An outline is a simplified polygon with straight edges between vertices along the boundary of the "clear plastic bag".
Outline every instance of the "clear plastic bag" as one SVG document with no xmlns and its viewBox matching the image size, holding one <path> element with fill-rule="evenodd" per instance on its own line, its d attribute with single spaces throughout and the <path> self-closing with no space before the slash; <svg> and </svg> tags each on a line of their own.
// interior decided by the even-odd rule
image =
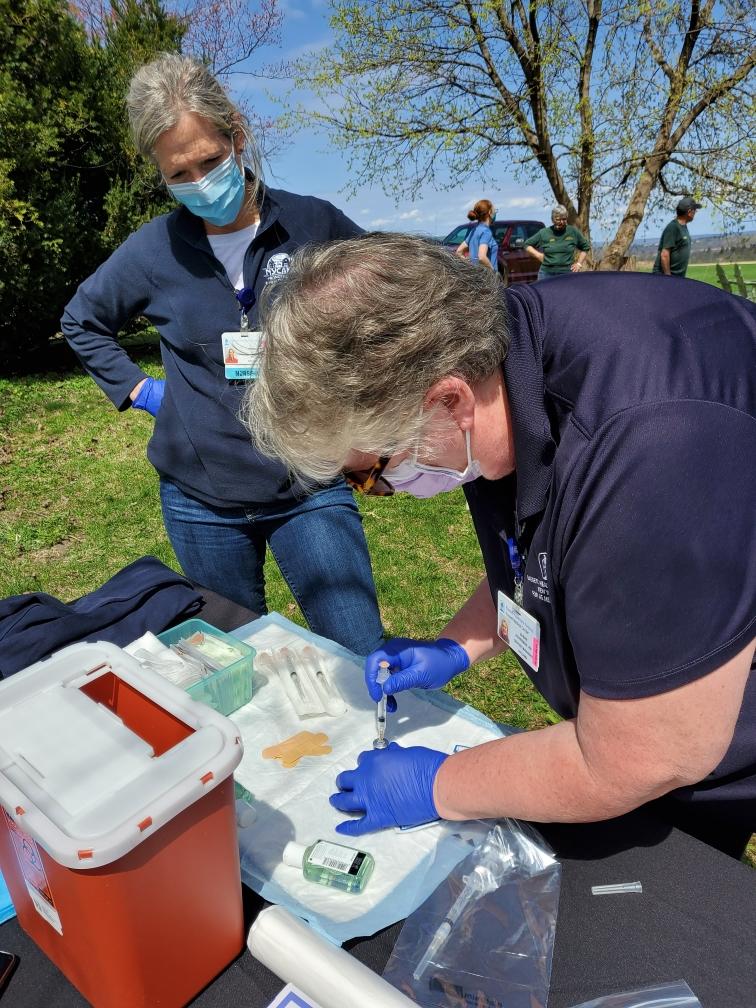
<svg viewBox="0 0 756 1008">
<path fill-rule="evenodd" d="M 702 1008 L 700 1001 L 684 981 L 675 981 L 645 988 L 634 991 L 608 995 L 574 1006 L 574 1008 Z"/>
<path fill-rule="evenodd" d="M 546 1008 L 557 915 L 561 869 L 552 852 L 534 830 L 514 820 L 503 820 L 461 861 L 431 896 L 407 918 L 383 974 L 385 979 L 424 1008 L 458 1008 L 461 1004 L 484 1008 Z"/>
</svg>

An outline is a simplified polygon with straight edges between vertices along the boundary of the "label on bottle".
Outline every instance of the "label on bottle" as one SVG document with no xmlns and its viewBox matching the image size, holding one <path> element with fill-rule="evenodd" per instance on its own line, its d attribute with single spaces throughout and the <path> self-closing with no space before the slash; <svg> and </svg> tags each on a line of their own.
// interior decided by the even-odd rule
<svg viewBox="0 0 756 1008">
<path fill-rule="evenodd" d="M 330 870 L 352 875 L 356 875 L 364 859 L 364 853 L 348 847 L 324 841 L 319 841 L 307 857 L 308 864 L 318 867 L 324 867 Z"/>
</svg>

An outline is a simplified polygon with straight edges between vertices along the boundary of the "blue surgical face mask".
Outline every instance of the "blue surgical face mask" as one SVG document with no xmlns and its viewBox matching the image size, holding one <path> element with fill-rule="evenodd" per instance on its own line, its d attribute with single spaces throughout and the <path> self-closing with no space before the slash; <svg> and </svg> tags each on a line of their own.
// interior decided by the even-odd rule
<svg viewBox="0 0 756 1008">
<path fill-rule="evenodd" d="M 394 468 L 386 471 L 385 476 L 394 489 L 399 492 L 406 492 L 417 498 L 428 498 L 443 492 L 447 492 L 476 479 L 481 475 L 479 462 L 471 458 L 470 430 L 466 430 L 465 435 L 466 440 L 467 466 L 463 471 L 443 467 L 426 465 L 410 459 L 403 460 Z"/>
<path fill-rule="evenodd" d="M 490 221 L 491 223 L 495 222 L 497 214 L 497 210 L 494 210 L 490 216 Z"/>
<path fill-rule="evenodd" d="M 244 198 L 245 182 L 244 177 L 233 151 L 228 157 L 205 176 L 197 181 L 166 186 L 174 198 L 185 206 L 194 214 L 217 226 L 225 226 L 232 223 L 238 215 Z"/>
</svg>

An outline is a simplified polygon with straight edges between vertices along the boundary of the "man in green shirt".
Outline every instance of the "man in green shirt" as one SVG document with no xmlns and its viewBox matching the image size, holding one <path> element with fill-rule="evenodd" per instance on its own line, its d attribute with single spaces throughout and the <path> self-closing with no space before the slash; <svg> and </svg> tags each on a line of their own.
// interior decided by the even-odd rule
<svg viewBox="0 0 756 1008">
<path fill-rule="evenodd" d="M 537 231 L 530 239 L 524 250 L 541 263 L 538 275 L 538 281 L 569 272 L 580 272 L 590 247 L 589 242 L 577 228 L 567 224 L 567 212 L 564 206 L 556 205 L 551 212 L 552 226 Z M 579 253 L 575 259 L 575 251 Z"/>
<path fill-rule="evenodd" d="M 676 208 L 677 217 L 668 223 L 662 234 L 652 272 L 685 277 L 690 255 L 690 241 L 687 224 L 693 220 L 696 212 L 702 205 L 698 203 L 690 196 L 686 196 L 679 201 Z"/>
</svg>

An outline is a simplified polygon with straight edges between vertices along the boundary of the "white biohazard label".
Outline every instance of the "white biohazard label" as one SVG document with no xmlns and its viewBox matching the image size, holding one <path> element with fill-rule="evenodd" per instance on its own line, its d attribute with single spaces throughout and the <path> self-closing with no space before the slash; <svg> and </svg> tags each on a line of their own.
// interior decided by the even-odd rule
<svg viewBox="0 0 756 1008">
<path fill-rule="evenodd" d="M 34 839 L 21 830 L 4 808 L 3 812 L 20 868 L 32 903 L 37 911 L 59 934 L 63 934 L 61 919 L 57 910 L 39 849 Z"/>
</svg>

